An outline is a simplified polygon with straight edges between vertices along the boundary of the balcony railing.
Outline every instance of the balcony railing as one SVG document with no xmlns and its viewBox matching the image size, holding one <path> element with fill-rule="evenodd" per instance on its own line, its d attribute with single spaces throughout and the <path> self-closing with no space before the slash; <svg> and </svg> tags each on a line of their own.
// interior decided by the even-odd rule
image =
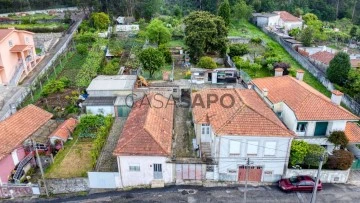
<svg viewBox="0 0 360 203">
<path fill-rule="evenodd" d="M 22 176 L 24 175 L 24 171 L 23 169 L 30 161 L 33 157 L 33 153 L 29 153 L 22 161 L 20 161 L 18 165 L 15 173 L 13 177 L 14 180 L 19 181 Z"/>
</svg>

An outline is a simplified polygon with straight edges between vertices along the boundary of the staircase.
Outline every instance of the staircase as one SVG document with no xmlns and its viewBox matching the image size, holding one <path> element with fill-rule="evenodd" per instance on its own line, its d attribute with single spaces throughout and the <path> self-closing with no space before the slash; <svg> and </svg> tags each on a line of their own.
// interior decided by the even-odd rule
<svg viewBox="0 0 360 203">
<path fill-rule="evenodd" d="M 24 71 L 24 66 L 22 62 L 21 64 L 19 64 L 16 68 L 16 70 L 12 78 L 9 83 L 11 85 L 17 86 L 16 85 L 18 84 L 21 77 Z"/>
<path fill-rule="evenodd" d="M 212 161 L 211 148 L 210 143 L 208 142 L 202 142 L 201 145 L 201 156 L 204 162 L 205 161 L 210 162 Z"/>
<path fill-rule="evenodd" d="M 13 177 L 13 179 L 17 180 L 21 180 L 20 179 L 24 174 L 22 173 L 24 173 L 23 169 L 30 161 L 33 157 L 33 153 L 29 153 L 18 165 L 15 173 Z"/>
</svg>

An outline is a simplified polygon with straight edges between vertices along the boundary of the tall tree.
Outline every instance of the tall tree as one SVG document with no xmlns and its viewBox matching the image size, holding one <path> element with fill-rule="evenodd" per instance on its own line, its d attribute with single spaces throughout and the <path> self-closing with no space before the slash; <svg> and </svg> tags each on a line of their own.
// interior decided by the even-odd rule
<svg viewBox="0 0 360 203">
<path fill-rule="evenodd" d="M 163 22 L 162 21 L 158 19 L 153 19 L 147 27 L 146 30 L 147 37 L 149 38 L 150 42 L 156 43 L 157 45 L 164 44 L 170 41 L 171 39 L 171 34 L 168 28 L 164 26 Z"/>
<path fill-rule="evenodd" d="M 344 85 L 348 77 L 349 72 L 351 68 L 350 58 L 348 54 L 344 52 L 340 52 L 335 55 L 335 56 L 330 62 L 329 67 L 326 72 L 327 76 L 330 81 L 339 85 Z"/>
<path fill-rule="evenodd" d="M 246 0 L 237 0 L 236 4 L 233 7 L 233 13 L 236 18 L 241 19 L 248 19 L 250 18 L 253 11 L 253 7 L 251 5 L 247 5 L 245 1 Z"/>
<path fill-rule="evenodd" d="M 228 25 L 229 27 L 230 21 L 230 7 L 229 2 L 228 0 L 224 0 L 220 5 L 218 13 L 219 16 L 222 17 L 227 27 Z"/>
<path fill-rule="evenodd" d="M 192 60 L 196 62 L 202 56 L 206 53 L 212 51 L 218 52 L 222 54 L 226 52 L 227 46 L 227 36 L 228 30 L 223 19 L 208 12 L 202 11 L 191 12 L 184 20 L 185 26 L 185 43 L 189 48 L 189 53 Z"/>
<path fill-rule="evenodd" d="M 139 55 L 139 57 L 140 63 L 141 63 L 144 70 L 149 71 L 150 78 L 152 78 L 153 75 L 157 70 L 158 72 L 165 63 L 165 60 L 162 52 L 154 48 L 148 48 L 143 50 L 142 50 Z"/>
<path fill-rule="evenodd" d="M 107 29 L 110 23 L 110 21 L 109 17 L 106 13 L 102 12 L 98 12 L 100 13 L 94 13 L 91 15 L 91 19 L 93 23 L 95 28 L 100 30 Z"/>
</svg>

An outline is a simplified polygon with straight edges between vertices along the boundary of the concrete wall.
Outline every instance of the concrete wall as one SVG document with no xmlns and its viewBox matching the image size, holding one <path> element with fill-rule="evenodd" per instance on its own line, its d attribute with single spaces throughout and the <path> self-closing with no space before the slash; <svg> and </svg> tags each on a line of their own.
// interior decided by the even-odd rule
<svg viewBox="0 0 360 203">
<path fill-rule="evenodd" d="M 25 152 L 23 148 L 17 148 L 19 149 L 15 149 L 12 153 L 8 154 L 2 159 L 0 161 L 0 182 L 5 183 L 7 183 L 12 171 L 15 169 L 16 164 L 22 160 L 25 156 Z"/>
<path fill-rule="evenodd" d="M 113 116 L 115 116 L 115 113 L 114 106 L 86 106 L 86 112 L 88 113 L 97 114 L 101 114 L 105 116 L 111 114 Z"/>
<path fill-rule="evenodd" d="M 175 181 L 174 177 L 175 169 L 175 165 L 171 163 L 167 163 L 168 158 L 164 157 L 156 156 L 118 156 L 117 158 L 120 176 L 120 182 L 122 183 L 122 187 L 126 187 L 146 185 L 150 185 L 154 179 L 153 164 L 162 164 L 163 178 L 164 183 L 171 183 Z M 129 171 L 129 165 L 140 165 L 140 171 Z"/>
<path fill-rule="evenodd" d="M 321 171 L 320 180 L 324 183 L 346 183 L 348 179 L 350 171 L 351 170 L 323 170 Z M 303 170 L 295 169 L 287 169 L 287 171 L 285 177 L 289 178 L 290 177 L 300 175 L 307 175 L 314 176 L 314 178 L 317 174 L 317 170 L 315 169 L 301 169 Z"/>
<path fill-rule="evenodd" d="M 70 179 L 46 179 L 46 183 L 48 188 L 49 193 L 54 194 L 58 194 L 71 193 L 87 191 L 89 190 L 89 186 L 88 179 L 86 178 L 72 178 Z M 44 192 L 42 188 L 42 193 Z"/>
<path fill-rule="evenodd" d="M 126 96 L 132 94 L 132 90 L 87 90 L 88 94 L 92 97 L 104 97 L 121 96 L 121 95 Z"/>
<path fill-rule="evenodd" d="M 249 157 L 251 162 L 253 166 L 263 166 L 262 182 L 273 182 L 279 180 L 283 174 L 284 170 L 287 166 L 287 162 L 289 154 L 289 146 L 292 138 L 274 137 L 270 137 L 240 136 L 222 136 L 215 139 L 219 144 L 219 149 L 217 152 L 218 156 L 218 171 L 220 180 L 223 178 L 224 181 L 238 181 L 238 169 L 240 165 L 246 165 L 246 158 Z M 264 155 L 265 147 L 265 143 L 269 141 L 276 142 L 276 148 L 274 156 L 268 156 Z M 257 155 L 247 156 L 247 148 L 250 146 L 246 143 L 249 141 L 258 141 L 258 151 Z M 237 141 L 240 143 L 240 155 L 230 155 L 229 150 L 230 140 Z M 272 172 L 272 175 L 265 175 L 264 171 L 265 172 Z M 233 173 L 234 170 L 237 173 Z"/>
<path fill-rule="evenodd" d="M 114 188 L 120 188 L 121 186 L 119 175 L 119 173 L 117 172 L 88 172 L 89 186 L 91 188 L 100 188 L 102 189 L 107 188 L 109 189 Z"/>
</svg>

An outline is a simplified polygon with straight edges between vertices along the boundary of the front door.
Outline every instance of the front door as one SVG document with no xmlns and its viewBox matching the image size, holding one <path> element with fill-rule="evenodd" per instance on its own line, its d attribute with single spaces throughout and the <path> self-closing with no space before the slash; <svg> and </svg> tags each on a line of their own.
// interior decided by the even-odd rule
<svg viewBox="0 0 360 203">
<path fill-rule="evenodd" d="M 248 174 L 248 181 L 255 182 L 259 182 L 261 181 L 262 173 L 262 167 L 260 166 L 241 166 L 239 167 L 238 176 L 238 180 L 239 182 L 246 181 L 246 168 L 249 167 Z"/>
<path fill-rule="evenodd" d="M 163 178 L 162 169 L 162 164 L 152 164 L 154 165 L 153 169 L 154 167 L 154 179 L 161 179 Z"/>
<path fill-rule="evenodd" d="M 329 122 L 317 122 L 316 125 L 315 129 L 314 136 L 325 136 L 326 134 L 328 123 Z"/>
</svg>

